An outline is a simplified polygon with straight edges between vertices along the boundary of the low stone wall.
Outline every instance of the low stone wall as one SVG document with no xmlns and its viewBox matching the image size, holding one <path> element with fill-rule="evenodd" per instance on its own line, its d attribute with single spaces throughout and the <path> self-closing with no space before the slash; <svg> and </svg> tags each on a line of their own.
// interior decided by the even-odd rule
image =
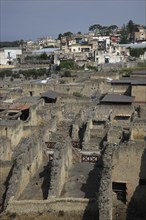
<svg viewBox="0 0 146 220">
<path fill-rule="evenodd" d="M 67 211 L 84 211 L 89 202 L 89 199 L 67 198 L 51 198 L 49 199 L 44 201 L 44 200 L 39 201 L 35 200 L 23 200 L 19 201 L 13 200 L 11 197 L 11 200 L 10 200 L 6 210 L 7 212 L 18 213 L 18 214 L 23 213 L 31 213 L 36 212 L 36 213 L 48 211 L 52 212 Z M 91 201 L 90 200 L 91 207 L 95 202 L 95 200 Z"/>
</svg>

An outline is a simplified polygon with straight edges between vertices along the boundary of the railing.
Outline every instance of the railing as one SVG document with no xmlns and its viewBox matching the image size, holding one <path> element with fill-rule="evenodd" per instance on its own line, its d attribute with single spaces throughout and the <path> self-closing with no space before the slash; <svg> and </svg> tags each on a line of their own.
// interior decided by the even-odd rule
<svg viewBox="0 0 146 220">
<path fill-rule="evenodd" d="M 97 155 L 81 155 L 81 162 L 86 162 L 95 163 L 99 160 L 99 156 Z"/>
</svg>

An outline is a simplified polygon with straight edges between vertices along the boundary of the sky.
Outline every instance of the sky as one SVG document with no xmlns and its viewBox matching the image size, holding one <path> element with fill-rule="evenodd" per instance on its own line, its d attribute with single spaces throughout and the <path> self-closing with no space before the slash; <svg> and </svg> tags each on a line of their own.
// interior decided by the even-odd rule
<svg viewBox="0 0 146 220">
<path fill-rule="evenodd" d="M 137 24 L 141 24 L 146 25 L 146 0 L 91 0 L 67 0 L 63 1 L 59 0 L 17 0 L 0 0 L 0 41 L 4 41 L 25 40 L 36 40 L 41 37 L 46 36 L 51 36 L 57 38 L 59 33 L 69 32 L 76 33 L 80 31 L 83 33 L 87 33 L 90 25 L 96 24 L 100 24 L 104 26 L 111 25 L 115 24 L 120 27 L 124 24 L 127 24 L 129 20 L 133 20 Z"/>
</svg>

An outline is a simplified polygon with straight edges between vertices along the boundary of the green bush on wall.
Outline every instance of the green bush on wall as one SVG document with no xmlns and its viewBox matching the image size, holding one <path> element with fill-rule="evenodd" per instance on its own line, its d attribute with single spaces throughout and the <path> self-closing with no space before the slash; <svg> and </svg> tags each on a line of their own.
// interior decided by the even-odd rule
<svg viewBox="0 0 146 220">
<path fill-rule="evenodd" d="M 73 69 L 75 65 L 73 60 L 62 60 L 60 63 L 60 67 L 62 68 L 69 69 Z"/>
</svg>

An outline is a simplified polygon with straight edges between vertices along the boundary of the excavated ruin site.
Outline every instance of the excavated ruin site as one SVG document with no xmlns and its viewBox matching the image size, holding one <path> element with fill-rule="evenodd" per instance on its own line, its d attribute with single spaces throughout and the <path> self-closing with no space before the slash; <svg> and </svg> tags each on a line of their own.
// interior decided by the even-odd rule
<svg viewBox="0 0 146 220">
<path fill-rule="evenodd" d="M 3 87 L 0 88 L 0 165 L 0 199 L 1 211 L 0 218 L 3 220 L 20 220 L 25 219 L 30 220 L 34 219 L 39 220 L 136 220 L 146 220 L 146 214 L 146 104 L 145 94 L 146 89 L 145 76 L 136 78 L 128 77 L 122 77 L 117 71 L 103 72 L 94 72 L 78 72 L 71 77 L 57 78 L 45 83 L 38 80 L 34 81 L 26 81 L 19 83 L 14 81 L 9 83 L 9 86 L 3 82 Z M 107 77 L 111 77 L 112 81 L 107 80 Z"/>
</svg>

